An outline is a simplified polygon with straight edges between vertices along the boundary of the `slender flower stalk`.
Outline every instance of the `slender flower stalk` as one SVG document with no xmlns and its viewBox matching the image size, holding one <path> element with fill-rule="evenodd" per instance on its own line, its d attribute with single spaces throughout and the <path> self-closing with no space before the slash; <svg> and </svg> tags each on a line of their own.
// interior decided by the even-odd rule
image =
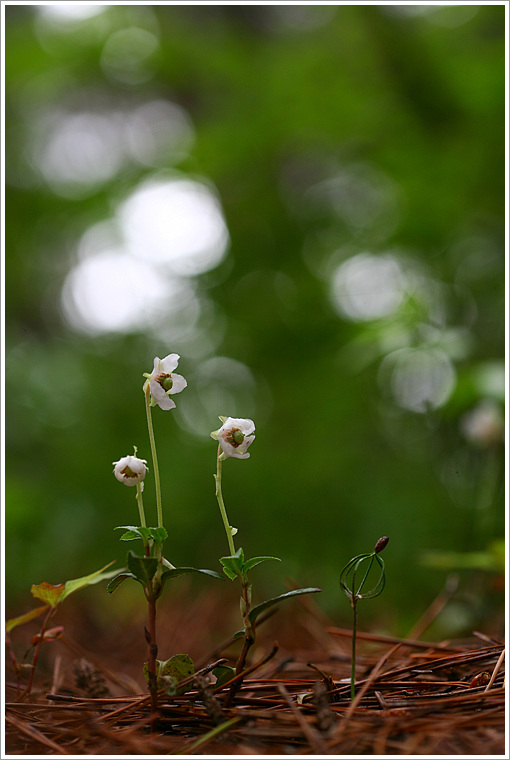
<svg viewBox="0 0 510 760">
<path fill-rule="evenodd" d="M 230 456 L 237 459 L 248 459 L 250 455 L 247 450 L 255 438 L 255 426 L 252 420 L 243 418 L 220 417 L 222 425 L 219 429 L 211 433 L 211 437 L 218 442 L 217 459 L 217 470 L 214 476 L 216 485 L 216 496 L 227 538 L 230 553 L 229 557 L 220 558 L 227 576 L 233 580 L 237 578 L 241 585 L 241 593 L 240 606 L 244 629 L 244 639 L 243 646 L 236 665 L 236 674 L 241 673 L 244 669 L 248 653 L 255 640 L 255 628 L 250 618 L 251 604 L 251 584 L 249 580 L 243 552 L 241 548 L 236 552 L 233 537 L 238 531 L 230 525 L 227 515 L 222 493 L 222 461 Z M 237 681 L 231 688 L 225 702 L 225 706 L 230 704 L 241 685 L 241 681 Z"/>
<path fill-rule="evenodd" d="M 163 523 L 163 513 L 160 474 L 151 410 L 152 406 L 158 405 L 162 410 L 170 410 L 175 408 L 176 404 L 170 396 L 180 393 L 187 385 L 185 378 L 175 372 L 179 361 L 179 354 L 169 354 L 162 359 L 155 357 L 152 373 L 142 373 L 145 378 L 143 389 L 155 485 L 157 520 L 156 528 L 147 525 L 143 501 L 143 483 L 147 470 L 147 462 L 136 457 L 137 450 L 135 446 L 135 456 L 124 457 L 115 464 L 114 474 L 119 481 L 129 486 L 136 485 L 136 497 L 140 520 L 140 526 L 118 526 L 128 530 L 120 539 L 130 541 L 136 538 L 142 538 L 144 552 L 143 556 L 139 556 L 132 551 L 128 553 L 127 561 L 129 572 L 120 574 L 111 581 L 108 588 L 110 593 L 127 577 L 133 578 L 142 584 L 148 605 L 148 621 L 145 630 L 145 638 L 148 648 L 148 657 L 143 669 L 148 681 L 151 703 L 151 717 L 150 724 L 151 732 L 155 732 L 158 715 L 158 679 L 159 669 L 156 623 L 156 603 L 169 576 L 174 577 L 175 573 L 163 572 L 164 566 L 170 571 L 177 569 L 163 555 L 163 545 L 168 535 Z M 210 572 L 186 567 L 185 572 Z M 219 577 L 218 573 L 210 573 Z"/>
<path fill-rule="evenodd" d="M 142 527 L 146 527 L 146 521 L 143 502 L 143 497 L 142 493 L 143 489 L 143 485 L 140 483 L 136 485 L 136 498 L 139 511 L 140 519 L 140 523 Z"/>
<path fill-rule="evenodd" d="M 352 639 L 351 658 L 351 702 L 353 702 L 355 698 L 356 667 L 356 649 L 357 633 L 358 615 L 356 603 L 355 601 L 352 605 L 353 613 Z"/>
<path fill-rule="evenodd" d="M 57 608 L 54 606 L 50 606 L 41 626 L 31 665 L 31 668 L 28 682 L 22 696 L 30 695 L 36 668 L 38 661 L 41 646 L 44 639 L 44 634 L 50 619 Z"/>
<path fill-rule="evenodd" d="M 229 523 L 223 498 L 222 491 L 222 471 L 223 451 L 221 445 L 218 445 L 217 464 L 217 472 L 215 476 L 216 490 L 215 492 L 228 541 L 229 549 L 231 555 L 235 555 L 235 547 L 232 532 L 232 528 Z"/>
<path fill-rule="evenodd" d="M 156 503 L 157 511 L 158 527 L 163 527 L 162 500 L 158 461 L 151 412 L 151 395 L 149 382 L 145 382 L 144 387 L 145 403 L 147 419 L 148 430 L 150 442 L 152 460 L 154 472 L 156 495 Z"/>
<path fill-rule="evenodd" d="M 374 598 L 383 592 L 385 584 L 385 565 L 379 554 L 386 546 L 389 540 L 387 536 L 383 536 L 376 543 L 373 552 L 359 555 L 350 560 L 342 570 L 340 577 L 340 586 L 350 601 L 353 612 L 352 643 L 351 672 L 351 701 L 354 701 L 355 695 L 356 667 L 356 643 L 358 619 L 357 604 L 359 600 Z M 380 575 L 375 585 L 369 591 L 362 593 L 365 584 L 373 567 L 374 561 L 379 565 Z M 357 574 L 364 563 L 368 564 L 361 581 L 357 584 Z"/>
</svg>

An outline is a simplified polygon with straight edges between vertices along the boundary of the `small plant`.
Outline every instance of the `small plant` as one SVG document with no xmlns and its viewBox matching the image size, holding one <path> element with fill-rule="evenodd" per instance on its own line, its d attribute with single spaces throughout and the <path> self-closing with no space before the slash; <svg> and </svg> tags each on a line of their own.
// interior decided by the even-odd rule
<svg viewBox="0 0 510 760">
<path fill-rule="evenodd" d="M 49 629 L 48 624 L 62 602 L 71 594 L 81 589 L 112 577 L 117 571 L 104 572 L 114 563 L 110 563 L 101 569 L 81 578 L 70 580 L 64 583 L 53 585 L 47 582 L 32 585 L 31 590 L 33 596 L 44 604 L 24 614 L 6 621 L 6 641 L 16 674 L 18 689 L 20 685 L 20 675 L 22 669 L 29 669 L 29 678 L 23 695 L 30 694 L 42 644 L 56 640 L 62 636 L 64 630 L 61 625 Z M 10 633 L 18 626 L 29 622 L 44 613 L 44 616 L 40 630 L 32 639 L 31 644 L 35 647 L 31 664 L 19 664 L 15 656 L 10 639 Z"/>
<path fill-rule="evenodd" d="M 151 413 L 152 407 L 157 405 L 165 411 L 175 408 L 175 403 L 169 396 L 181 392 L 187 385 L 186 379 L 173 371 L 178 367 L 179 355 L 171 354 L 162 359 L 155 358 L 152 373 L 144 373 L 145 380 L 143 388 L 155 486 L 157 526 L 147 527 L 143 498 L 144 480 L 148 469 L 146 460 L 138 459 L 136 446 L 133 455 L 123 457 L 115 463 L 114 474 L 118 480 L 128 486 L 136 486 L 136 498 L 140 520 L 140 526 L 129 525 L 117 526 L 116 530 L 121 529 L 125 531 L 120 537 L 121 541 L 142 540 L 143 555 L 129 551 L 127 557 L 127 568 L 115 576 L 107 586 L 108 593 L 113 593 L 125 579 L 130 578 L 141 584 L 148 603 L 148 624 L 144 631 L 148 647 L 148 659 L 143 668 L 151 696 L 151 711 L 155 714 L 158 708 L 158 688 L 165 688 L 168 693 L 175 694 L 178 682 L 195 671 L 189 655 L 176 655 L 168 660 L 158 660 L 158 649 L 156 629 L 156 603 L 167 581 L 185 574 L 198 573 L 222 579 L 221 575 L 214 571 L 189 567 L 176 567 L 163 556 L 163 545 L 169 534 L 163 524 L 163 507 L 157 453 Z"/>
<path fill-rule="evenodd" d="M 358 555 L 350 560 L 343 568 L 340 575 L 340 586 L 350 601 L 353 612 L 351 675 L 351 700 L 353 701 L 355 697 L 356 663 L 356 640 L 358 616 L 357 611 L 358 600 L 375 598 L 381 594 L 385 586 L 385 564 L 379 553 L 387 546 L 389 540 L 388 536 L 383 536 L 376 543 L 373 552 Z M 370 575 L 374 562 L 378 565 L 380 572 L 375 585 L 363 594 L 363 589 Z"/>
<path fill-rule="evenodd" d="M 298 595 L 319 592 L 318 588 L 295 589 L 252 607 L 252 586 L 248 572 L 258 565 L 269 560 L 282 561 L 277 557 L 264 555 L 245 560 L 243 548 L 235 549 L 234 537 L 239 531 L 229 524 L 222 491 L 222 467 L 224 460 L 230 457 L 238 459 L 248 459 L 250 455 L 247 450 L 255 438 L 255 426 L 252 420 L 220 416 L 221 427 L 211 433 L 211 437 L 218 442 L 217 459 L 217 470 L 214 476 L 216 487 L 215 492 L 227 538 L 230 554 L 220 558 L 224 573 L 232 581 L 238 579 L 241 585 L 240 607 L 243 624 L 243 629 L 235 634 L 235 639 L 243 637 L 243 646 L 232 675 L 238 675 L 243 671 L 248 653 L 256 638 L 256 621 L 263 612 L 281 601 Z M 240 680 L 233 687 L 232 696 L 239 687 Z M 222 672 L 223 679 L 226 674 Z"/>
</svg>

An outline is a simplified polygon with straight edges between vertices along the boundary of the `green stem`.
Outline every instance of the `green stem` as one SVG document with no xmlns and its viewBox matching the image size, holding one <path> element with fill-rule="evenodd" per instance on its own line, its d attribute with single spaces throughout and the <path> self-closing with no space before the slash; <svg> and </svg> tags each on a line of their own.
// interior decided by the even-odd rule
<svg viewBox="0 0 510 760">
<path fill-rule="evenodd" d="M 161 495 L 161 491 L 158 462 L 152 421 L 150 401 L 150 388 L 148 380 L 144 386 L 145 394 L 145 402 L 148 428 L 150 443 L 155 482 L 156 494 L 156 503 L 157 509 L 158 527 L 163 527 L 162 502 Z"/>
<path fill-rule="evenodd" d="M 357 624 L 358 618 L 356 604 L 357 600 L 353 599 L 352 605 L 353 611 L 353 620 L 352 643 L 351 671 L 351 701 L 354 701 L 355 697 L 356 666 L 356 642 Z"/>
<path fill-rule="evenodd" d="M 215 492 L 226 533 L 229 546 L 230 554 L 235 555 L 235 547 L 232 534 L 231 527 L 229 523 L 223 499 L 221 482 L 222 478 L 222 463 L 221 456 L 222 450 L 220 445 L 218 446 L 217 465 L 217 472 L 215 476 L 216 490 Z"/>
<path fill-rule="evenodd" d="M 136 498 L 138 506 L 141 524 L 142 527 L 146 527 L 146 520 L 144 511 L 142 491 L 143 489 L 143 484 L 139 482 L 136 486 Z"/>
</svg>

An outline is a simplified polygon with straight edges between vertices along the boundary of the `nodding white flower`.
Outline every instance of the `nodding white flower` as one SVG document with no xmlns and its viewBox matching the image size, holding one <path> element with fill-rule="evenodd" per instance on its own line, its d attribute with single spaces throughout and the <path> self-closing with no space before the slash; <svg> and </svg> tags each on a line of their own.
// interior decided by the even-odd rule
<svg viewBox="0 0 510 760">
<path fill-rule="evenodd" d="M 129 455 L 122 458 L 117 462 L 112 462 L 115 466 L 113 471 L 116 478 L 121 482 L 128 486 L 133 486 L 142 482 L 146 476 L 147 468 L 147 462 L 135 456 Z"/>
<path fill-rule="evenodd" d="M 211 437 L 219 442 L 224 457 L 231 457 L 243 459 L 249 458 L 250 454 L 246 451 L 255 438 L 255 426 L 253 421 L 249 419 L 225 417 L 219 417 L 223 423 L 222 427 L 211 433 Z"/>
<path fill-rule="evenodd" d="M 158 356 L 154 360 L 154 368 L 149 378 L 150 390 L 153 401 L 163 410 L 169 410 L 175 408 L 175 402 L 169 398 L 169 395 L 181 392 L 187 385 L 185 378 L 178 374 L 174 373 L 180 358 L 178 354 L 173 353 L 160 360 Z"/>
</svg>

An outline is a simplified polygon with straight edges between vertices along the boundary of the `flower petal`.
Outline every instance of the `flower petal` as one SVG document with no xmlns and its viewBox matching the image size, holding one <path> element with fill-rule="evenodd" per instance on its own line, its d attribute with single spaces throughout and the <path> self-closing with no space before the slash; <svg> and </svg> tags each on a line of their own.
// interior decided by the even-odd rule
<svg viewBox="0 0 510 760">
<path fill-rule="evenodd" d="M 165 399 L 163 399 L 157 402 L 159 406 L 162 410 L 170 410 L 176 408 L 176 403 L 167 396 L 165 396 Z"/>
<path fill-rule="evenodd" d="M 187 387 L 187 383 L 186 379 L 182 376 L 178 374 L 172 372 L 171 375 L 172 383 L 172 388 L 168 392 L 171 394 L 179 393 Z"/>
<path fill-rule="evenodd" d="M 163 387 L 156 380 L 150 380 L 150 388 L 151 394 L 154 400 L 161 409 L 165 410 L 169 410 L 175 408 L 175 402 L 169 398 Z"/>
<path fill-rule="evenodd" d="M 162 386 L 157 379 L 151 378 L 149 385 L 151 394 L 153 398 L 158 404 L 167 397 L 165 389 Z"/>
<path fill-rule="evenodd" d="M 250 453 L 239 453 L 239 450 L 234 450 L 234 451 L 230 456 L 234 458 L 245 459 L 250 458 Z"/>
<path fill-rule="evenodd" d="M 250 419 L 242 418 L 236 418 L 228 417 L 226 421 L 222 427 L 222 429 L 229 429 L 236 428 L 240 430 L 245 436 L 249 435 L 255 431 L 255 426 L 254 422 Z"/>
<path fill-rule="evenodd" d="M 180 357 L 177 353 L 172 353 L 163 358 L 160 362 L 160 371 L 170 374 L 177 368 Z"/>
<path fill-rule="evenodd" d="M 147 471 L 146 460 L 142 460 L 129 454 L 128 456 L 122 457 L 119 461 L 115 463 L 114 474 L 117 479 L 126 485 L 131 486 L 136 485 L 144 480 Z"/>
<path fill-rule="evenodd" d="M 250 453 L 246 453 L 246 447 L 242 444 L 236 448 L 227 441 L 220 437 L 219 442 L 221 447 L 226 456 L 229 457 L 245 459 L 250 457 Z"/>
</svg>

